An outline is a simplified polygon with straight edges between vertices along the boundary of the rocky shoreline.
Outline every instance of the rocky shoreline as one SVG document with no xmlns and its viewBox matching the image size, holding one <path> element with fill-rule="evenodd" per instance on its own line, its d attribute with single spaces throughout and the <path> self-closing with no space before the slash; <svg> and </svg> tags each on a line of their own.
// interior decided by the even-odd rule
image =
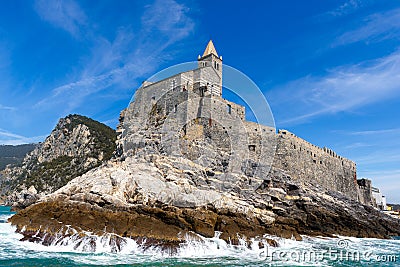
<svg viewBox="0 0 400 267">
<path fill-rule="evenodd" d="M 175 248 L 185 241 L 185 236 L 198 234 L 205 237 L 214 237 L 216 230 L 222 233 L 220 238 L 228 242 L 237 243 L 239 237 L 252 238 L 262 238 L 265 234 L 301 240 L 301 235 L 335 237 L 336 235 L 360 237 L 387 238 L 400 235 L 400 221 L 385 215 L 372 207 L 363 205 L 337 192 L 332 192 L 310 185 L 299 184 L 279 170 L 272 171 L 269 177 L 262 181 L 255 191 L 238 182 L 244 177 L 232 176 L 229 184 L 234 190 L 227 192 L 218 191 L 218 182 L 223 174 L 214 174 L 214 179 L 205 186 L 197 186 L 192 182 L 210 179 L 205 169 L 186 160 L 159 156 L 147 161 L 131 158 L 124 161 L 110 162 L 71 181 L 64 187 L 54 193 L 43 198 L 37 203 L 20 211 L 9 220 L 25 238 L 22 239 L 49 245 L 63 237 L 77 235 L 83 239 L 88 238 L 87 232 L 100 236 L 108 233 L 114 234 L 116 251 L 123 237 L 128 237 L 138 241 L 147 246 L 157 246 L 170 249 Z M 277 242 L 266 238 L 268 245 L 277 246 Z"/>
</svg>

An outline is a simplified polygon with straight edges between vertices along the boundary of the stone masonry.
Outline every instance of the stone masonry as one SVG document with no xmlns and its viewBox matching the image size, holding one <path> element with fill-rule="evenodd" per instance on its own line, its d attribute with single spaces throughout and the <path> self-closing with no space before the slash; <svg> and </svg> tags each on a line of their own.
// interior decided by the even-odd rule
<svg viewBox="0 0 400 267">
<path fill-rule="evenodd" d="M 120 134 L 118 147 L 121 155 L 128 156 L 140 156 L 159 154 L 187 158 L 214 171 L 225 173 L 238 173 L 263 180 L 273 168 L 283 170 L 286 174 L 300 182 L 309 183 L 334 191 L 339 191 L 351 198 L 363 202 L 368 202 L 368 197 L 360 197 L 357 182 L 356 163 L 338 155 L 330 149 L 318 147 L 285 130 L 280 130 L 277 134 L 275 128 L 245 120 L 245 107 L 222 98 L 222 57 L 219 57 L 211 40 L 203 55 L 198 57 L 198 68 L 172 76 L 157 82 L 144 82 L 138 90 L 128 108 L 121 112 L 120 124 L 117 130 Z"/>
</svg>

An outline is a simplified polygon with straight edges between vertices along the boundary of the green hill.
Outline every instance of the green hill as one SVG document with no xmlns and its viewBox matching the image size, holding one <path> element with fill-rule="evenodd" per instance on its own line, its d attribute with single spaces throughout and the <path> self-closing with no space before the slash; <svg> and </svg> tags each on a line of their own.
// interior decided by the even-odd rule
<svg viewBox="0 0 400 267">
<path fill-rule="evenodd" d="M 21 145 L 15 145 L 17 146 L 9 145 L 0 145 L 0 170 L 3 170 L 8 164 L 17 165 L 21 164 L 23 159 L 26 155 L 28 153 L 35 149 L 36 145 L 38 144 L 25 144 Z"/>
</svg>

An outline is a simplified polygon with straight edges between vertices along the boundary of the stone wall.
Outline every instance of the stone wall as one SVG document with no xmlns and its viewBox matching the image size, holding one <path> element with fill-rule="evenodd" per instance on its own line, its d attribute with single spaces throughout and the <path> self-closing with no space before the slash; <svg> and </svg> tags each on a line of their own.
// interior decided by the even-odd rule
<svg viewBox="0 0 400 267">
<path fill-rule="evenodd" d="M 330 190 L 339 191 L 352 198 L 365 202 L 359 196 L 359 190 L 356 180 L 356 167 L 355 163 L 338 155 L 333 151 L 327 148 L 320 148 L 304 140 L 285 130 L 280 130 L 277 135 L 275 128 L 265 126 L 245 120 L 245 107 L 224 99 L 218 95 L 212 93 L 211 87 L 218 86 L 221 79 L 216 71 L 210 67 L 204 67 L 191 71 L 185 72 L 155 83 L 147 83 L 137 90 L 134 100 L 123 114 L 122 122 L 119 128 L 122 150 L 128 155 L 134 154 L 141 155 L 156 153 L 188 158 L 196 163 L 217 171 L 240 173 L 250 177 L 267 178 L 271 167 L 283 170 L 294 179 L 306 183 L 311 183 Z"/>
<path fill-rule="evenodd" d="M 358 201 L 364 204 L 374 206 L 374 202 L 372 196 L 372 189 L 371 180 L 367 179 L 359 179 L 357 180 L 358 188 Z"/>
<path fill-rule="evenodd" d="M 273 167 L 285 170 L 290 176 L 298 180 L 322 186 L 324 188 L 341 192 L 354 199 L 358 199 L 357 183 L 356 178 L 356 164 L 349 160 L 338 155 L 333 151 L 327 148 L 321 148 L 310 143 L 285 130 L 279 130 L 277 137 L 277 148 Z"/>
</svg>

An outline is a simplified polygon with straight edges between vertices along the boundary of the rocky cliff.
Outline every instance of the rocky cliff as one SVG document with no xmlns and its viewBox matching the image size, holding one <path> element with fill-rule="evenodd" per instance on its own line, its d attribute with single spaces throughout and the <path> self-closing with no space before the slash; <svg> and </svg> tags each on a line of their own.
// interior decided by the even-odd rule
<svg viewBox="0 0 400 267">
<path fill-rule="evenodd" d="M 300 240 L 302 235 L 321 236 L 334 236 L 338 235 L 364 237 L 388 238 L 392 235 L 400 235 L 400 226 L 399 221 L 383 214 L 371 207 L 362 204 L 337 191 L 330 190 L 315 183 L 310 183 L 293 179 L 284 169 L 272 168 L 268 175 L 260 176 L 225 170 L 222 161 L 220 166 L 216 166 L 213 150 L 212 139 L 201 136 L 192 140 L 183 134 L 177 137 L 183 138 L 186 149 L 182 155 L 176 156 L 166 153 L 165 143 L 162 142 L 163 135 L 156 132 L 162 127 L 162 117 L 154 116 L 140 124 L 135 124 L 136 131 L 127 136 L 126 131 L 132 130 L 126 120 L 134 120 L 123 112 L 120 127 L 122 134 L 119 142 L 124 141 L 125 136 L 139 140 L 138 144 L 118 157 L 72 180 L 66 185 L 55 192 L 42 198 L 35 204 L 17 213 L 10 220 L 24 236 L 24 240 L 48 244 L 60 244 L 74 239 L 78 244 L 85 243 L 85 250 L 92 251 L 96 249 L 95 236 L 112 235 L 109 245 L 117 252 L 126 242 L 126 238 L 132 238 L 146 246 L 159 246 L 170 249 L 175 248 L 189 236 L 198 236 L 213 237 L 216 232 L 221 232 L 220 238 L 234 243 L 239 241 L 239 237 L 254 238 L 259 244 L 279 245 L 263 236 L 267 234 Z M 189 150 L 191 146 L 203 152 L 198 158 Z M 203 164 L 212 160 L 214 164 Z"/>
<path fill-rule="evenodd" d="M 214 88 L 209 77 L 216 77 L 213 70 L 204 66 L 194 72 L 200 75 L 197 80 L 192 72 L 168 78 L 159 82 L 143 86 L 137 90 L 133 102 L 121 114 L 115 157 L 83 174 L 85 167 L 91 168 L 112 155 L 112 149 L 107 153 L 94 152 L 89 125 L 66 118 L 39 149 L 30 155 L 32 165 L 45 166 L 51 163 L 55 172 L 42 171 L 42 167 L 36 167 L 26 175 L 26 187 L 34 184 L 36 188 L 52 191 L 75 176 L 81 174 L 56 191 L 39 199 L 36 203 L 20 211 L 9 220 L 27 240 L 47 244 L 65 244 L 73 240 L 77 246 L 84 244 L 84 250 L 94 251 L 98 243 L 96 237 L 107 235 L 108 245 L 115 252 L 127 243 L 126 238 L 136 239 L 142 245 L 175 248 L 189 236 L 193 238 L 212 237 L 218 232 L 223 240 L 235 243 L 239 242 L 239 237 L 254 238 L 259 245 L 278 245 L 263 235 L 273 235 L 300 240 L 303 235 L 332 237 L 338 235 L 362 237 L 388 238 L 392 235 L 400 235 L 400 225 L 399 221 L 357 201 L 356 192 L 355 164 L 338 156 L 330 150 L 317 148 L 286 132 L 277 135 L 274 128 L 244 121 L 244 109 L 237 108 L 217 95 L 208 93 Z M 49 186 L 39 178 L 49 173 L 52 180 L 57 177 L 57 186 Z"/>
<path fill-rule="evenodd" d="M 301 235 L 320 236 L 333 236 L 337 235 L 384 238 L 400 234 L 400 225 L 398 220 L 388 217 L 371 207 L 363 205 L 339 193 L 308 185 L 301 185 L 279 170 L 273 170 L 268 177 L 264 177 L 259 187 L 253 190 L 249 184 L 250 178 L 241 175 L 216 173 L 187 159 L 161 156 L 152 156 L 147 158 L 138 158 L 130 157 L 123 161 L 110 161 L 107 165 L 94 169 L 71 181 L 67 185 L 33 205 L 19 212 L 11 218 L 11 223 L 17 226 L 17 231 L 23 234 L 25 240 L 47 244 L 61 244 L 67 240 L 75 240 L 89 244 L 84 250 L 93 251 L 97 248 L 93 235 L 101 236 L 111 234 L 110 246 L 117 252 L 126 243 L 125 238 L 131 238 L 146 246 L 158 246 L 172 250 L 185 241 L 185 237 L 199 234 L 206 237 L 213 237 L 216 231 L 222 232 L 220 238 L 236 244 L 239 237 L 253 238 L 261 244 L 279 245 L 268 238 L 262 238 L 266 234 L 301 240 Z"/>
<path fill-rule="evenodd" d="M 89 170 L 98 166 L 111 158 L 115 149 L 116 134 L 114 130 L 103 124 L 83 116 L 77 115 L 70 115 L 59 120 L 55 128 L 47 138 L 30 153 L 25 157 L 21 166 L 7 169 L 3 171 L 1 186 L 1 194 L 9 196 L 9 202 L 13 202 L 19 199 L 23 195 L 32 195 L 32 192 L 41 193 L 51 193 L 63 186 L 72 179 L 83 174 Z"/>
</svg>

